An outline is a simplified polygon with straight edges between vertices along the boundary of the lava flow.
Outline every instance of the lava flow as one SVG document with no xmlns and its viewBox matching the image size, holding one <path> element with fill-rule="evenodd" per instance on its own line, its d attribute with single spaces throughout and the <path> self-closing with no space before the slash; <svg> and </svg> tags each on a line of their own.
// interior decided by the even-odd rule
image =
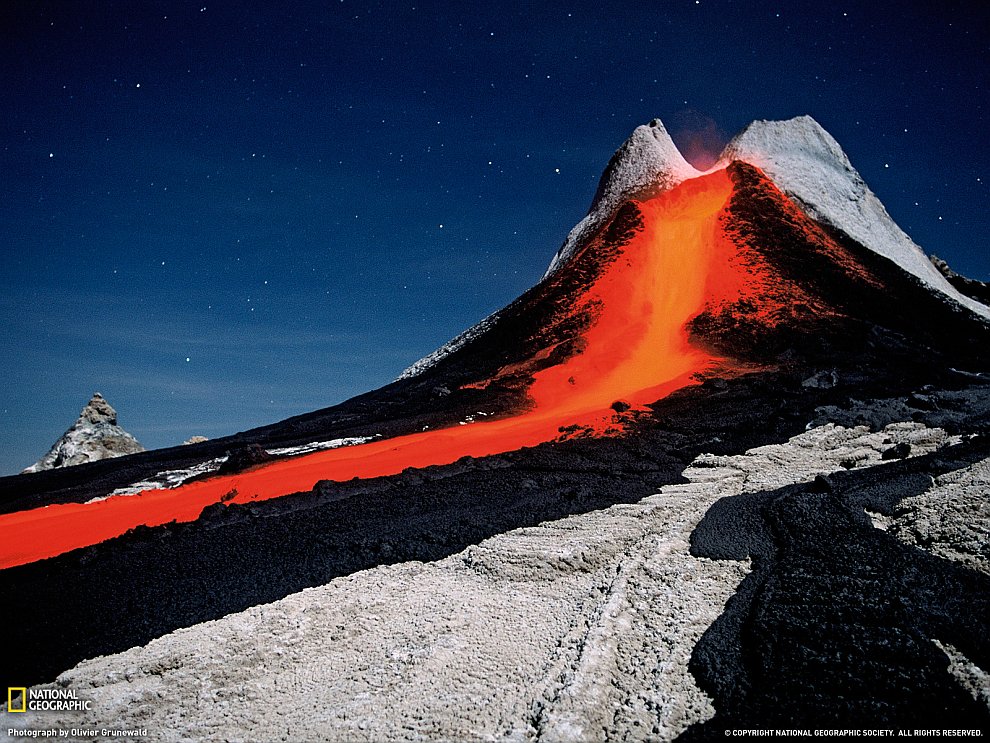
<svg viewBox="0 0 990 743">
<path fill-rule="evenodd" d="M 579 425 L 601 432 L 612 420 L 611 403 L 621 399 L 633 405 L 647 404 L 694 382 L 695 375 L 711 367 L 719 359 L 690 343 L 685 325 L 708 305 L 739 298 L 747 278 L 731 269 L 735 248 L 722 232 L 719 217 L 734 188 L 728 174 L 723 170 L 693 179 L 640 204 L 644 225 L 581 297 L 573 311 L 593 311 L 594 321 L 584 334 L 583 350 L 560 364 L 535 373 L 528 391 L 533 406 L 512 417 L 435 430 L 285 459 L 231 476 L 220 476 L 167 490 L 154 490 L 87 503 L 54 505 L 0 516 L 0 569 L 28 563 L 116 537 L 135 527 L 197 520 L 204 507 L 218 502 L 243 503 L 309 490 L 320 480 L 340 481 L 397 474 L 405 468 L 449 464 L 464 456 L 482 457 L 558 439 L 562 426 Z"/>
</svg>

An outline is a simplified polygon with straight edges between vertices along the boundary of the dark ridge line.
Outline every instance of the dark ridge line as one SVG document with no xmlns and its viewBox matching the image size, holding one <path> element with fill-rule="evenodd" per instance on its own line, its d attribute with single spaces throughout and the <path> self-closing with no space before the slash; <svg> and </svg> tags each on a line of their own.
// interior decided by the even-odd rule
<svg viewBox="0 0 990 743">
<path fill-rule="evenodd" d="M 935 255 L 930 255 L 929 260 L 948 282 L 962 294 L 983 304 L 990 306 L 990 283 L 971 278 L 958 273 L 951 268 L 946 261 Z"/>
</svg>

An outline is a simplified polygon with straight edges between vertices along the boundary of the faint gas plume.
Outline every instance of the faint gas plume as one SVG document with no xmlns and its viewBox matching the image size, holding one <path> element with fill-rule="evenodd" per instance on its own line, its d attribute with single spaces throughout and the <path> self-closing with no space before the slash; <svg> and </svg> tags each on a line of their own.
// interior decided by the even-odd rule
<svg viewBox="0 0 990 743">
<path fill-rule="evenodd" d="M 728 140 L 728 138 L 711 117 L 692 109 L 685 109 L 674 114 L 671 135 L 685 159 L 697 169 L 706 170 L 715 163 Z"/>
</svg>

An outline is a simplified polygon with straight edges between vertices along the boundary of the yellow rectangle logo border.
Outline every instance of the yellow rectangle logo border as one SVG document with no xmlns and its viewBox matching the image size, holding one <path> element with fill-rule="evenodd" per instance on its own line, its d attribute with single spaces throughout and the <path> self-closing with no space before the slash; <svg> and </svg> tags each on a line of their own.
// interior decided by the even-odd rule
<svg viewBox="0 0 990 743">
<path fill-rule="evenodd" d="M 8 687 L 7 713 L 22 713 L 26 712 L 27 698 L 27 687 Z M 12 702 L 15 692 L 20 692 L 22 697 L 22 702 L 20 708 L 18 709 L 13 708 Z"/>
</svg>

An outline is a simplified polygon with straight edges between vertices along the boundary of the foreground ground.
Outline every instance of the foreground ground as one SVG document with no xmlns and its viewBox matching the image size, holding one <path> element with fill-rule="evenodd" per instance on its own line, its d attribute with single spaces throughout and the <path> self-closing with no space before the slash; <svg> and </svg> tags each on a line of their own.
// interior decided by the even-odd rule
<svg viewBox="0 0 990 743">
<path fill-rule="evenodd" d="M 174 632 L 138 648 L 81 663 L 53 683 L 94 701 L 92 713 L 29 713 L 16 722 L 29 727 L 146 729 L 150 737 L 166 740 L 342 740 L 439 739 L 586 740 L 706 738 L 732 726 L 818 724 L 986 726 L 990 699 L 986 616 L 990 615 L 990 449 L 981 435 L 990 397 L 980 384 L 972 389 L 927 394 L 927 412 L 909 407 L 923 398 L 892 399 L 821 408 L 805 433 L 739 454 L 701 454 L 682 472 L 687 482 L 665 485 L 644 498 L 508 531 L 436 561 L 401 562 L 352 573 L 270 603 Z"/>
</svg>

